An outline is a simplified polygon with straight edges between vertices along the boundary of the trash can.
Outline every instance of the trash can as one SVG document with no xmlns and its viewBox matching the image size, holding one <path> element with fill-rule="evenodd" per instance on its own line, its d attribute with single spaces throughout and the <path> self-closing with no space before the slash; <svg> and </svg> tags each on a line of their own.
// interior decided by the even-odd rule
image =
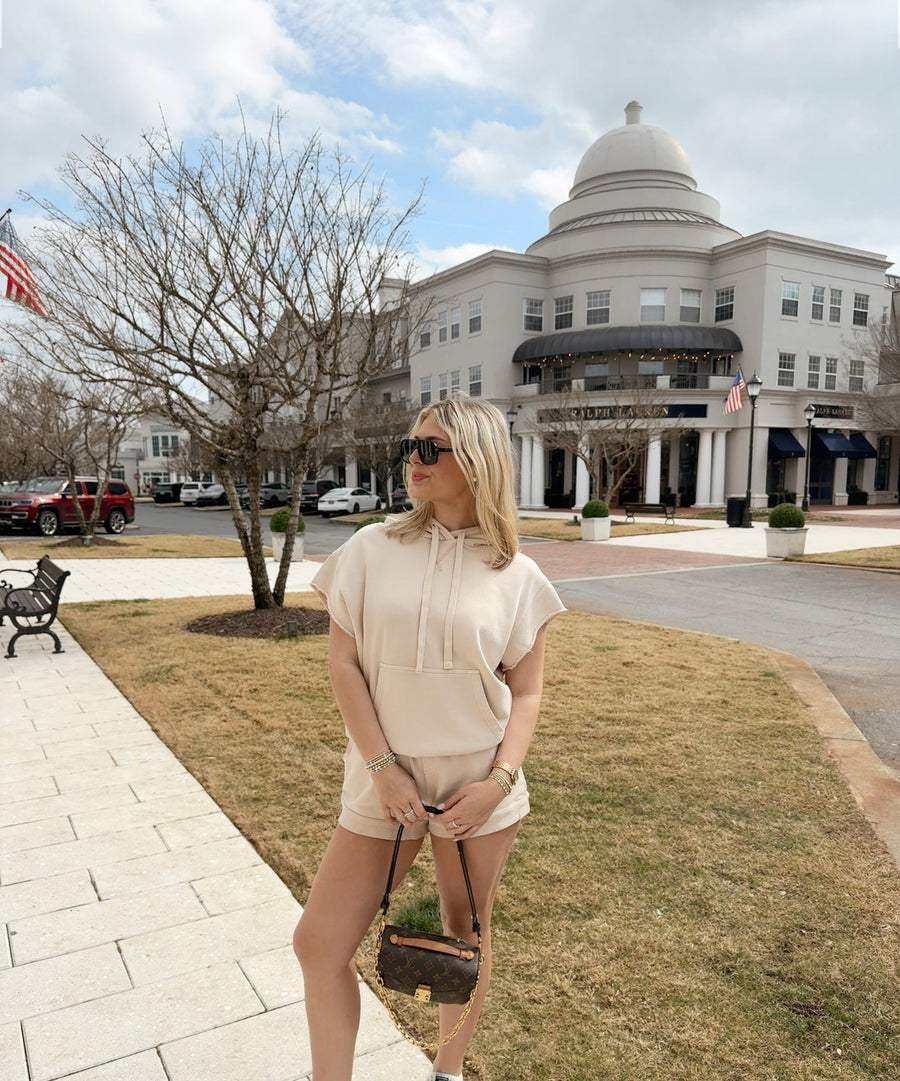
<svg viewBox="0 0 900 1081">
<path fill-rule="evenodd" d="M 728 497 L 726 503 L 726 522 L 729 527 L 741 527 L 743 523 L 744 511 L 746 501 L 746 497 Z"/>
</svg>

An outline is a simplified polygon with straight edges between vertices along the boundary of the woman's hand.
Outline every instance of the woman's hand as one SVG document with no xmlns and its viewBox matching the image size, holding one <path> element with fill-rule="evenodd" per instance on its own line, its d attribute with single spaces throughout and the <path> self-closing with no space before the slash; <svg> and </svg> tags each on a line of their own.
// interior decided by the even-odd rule
<svg viewBox="0 0 900 1081">
<path fill-rule="evenodd" d="M 426 813 L 413 778 L 397 763 L 393 764 L 373 775 L 373 783 L 380 803 L 382 816 L 385 821 L 411 826 L 416 820 L 426 817 Z"/>
<path fill-rule="evenodd" d="M 463 840 L 474 836 L 489 819 L 505 795 L 501 787 L 493 780 L 489 778 L 482 781 L 471 783 L 460 789 L 444 802 L 442 814 L 434 817 L 458 840 Z"/>
</svg>

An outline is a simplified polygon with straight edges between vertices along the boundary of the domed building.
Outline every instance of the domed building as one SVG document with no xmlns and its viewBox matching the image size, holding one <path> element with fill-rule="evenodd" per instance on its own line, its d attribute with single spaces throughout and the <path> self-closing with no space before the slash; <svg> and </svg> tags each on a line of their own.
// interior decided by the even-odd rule
<svg viewBox="0 0 900 1081">
<path fill-rule="evenodd" d="M 890 437 L 860 430 L 859 393 L 876 378 L 852 343 L 892 303 L 886 256 L 769 230 L 744 237 L 721 221 L 718 201 L 698 189 L 686 152 L 668 132 L 642 121 L 642 106 L 633 101 L 625 108 L 625 123 L 601 136 L 581 157 L 568 200 L 551 212 L 547 232 L 522 253 L 492 251 L 418 283 L 430 314 L 412 338 L 409 364 L 376 380 L 384 400 L 407 397 L 421 403 L 461 392 L 491 398 L 508 417 L 519 458 L 519 500 L 522 507 L 580 506 L 591 496 L 614 491 L 614 501 L 652 503 L 676 496 L 682 505 L 718 507 L 750 490 L 753 507 L 807 492 L 811 503 L 845 503 L 856 488 L 871 493 L 869 502 L 897 500 L 897 461 Z M 743 385 L 733 390 L 739 377 L 760 395 L 752 401 Z"/>
</svg>

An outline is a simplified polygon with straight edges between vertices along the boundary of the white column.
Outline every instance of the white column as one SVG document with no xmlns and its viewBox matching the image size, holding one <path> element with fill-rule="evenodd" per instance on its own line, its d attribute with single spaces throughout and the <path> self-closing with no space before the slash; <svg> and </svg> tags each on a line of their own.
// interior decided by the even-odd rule
<svg viewBox="0 0 900 1081">
<path fill-rule="evenodd" d="M 586 464 L 579 456 L 576 460 L 575 493 L 575 509 L 580 512 L 580 510 L 589 499 L 590 479 Z"/>
<path fill-rule="evenodd" d="M 544 507 L 545 469 L 545 454 L 543 446 L 538 437 L 534 437 L 532 452 L 532 467 L 531 490 L 529 505 L 534 508 Z"/>
<path fill-rule="evenodd" d="M 846 506 L 848 502 L 847 487 L 847 474 L 848 460 L 845 458 L 835 458 L 833 494 L 832 499 L 834 505 Z"/>
<path fill-rule="evenodd" d="M 725 502 L 725 484 L 726 462 L 727 430 L 717 430 L 714 432 L 713 447 L 712 476 L 712 484 L 710 496 L 712 506 L 723 506 Z"/>
<path fill-rule="evenodd" d="M 696 488 L 694 506 L 699 507 L 706 507 L 710 506 L 711 482 L 712 454 L 712 432 L 708 430 L 699 430 Z"/>
<path fill-rule="evenodd" d="M 527 435 L 522 437 L 521 442 L 520 480 L 519 489 L 519 506 L 526 507 L 530 504 L 531 481 L 533 446 L 533 436 Z"/>
<path fill-rule="evenodd" d="M 348 452 L 345 458 L 345 485 L 350 488 L 358 486 L 358 464 L 355 458 L 352 458 Z"/>
<path fill-rule="evenodd" d="M 646 461 L 645 492 L 645 503 L 656 503 L 660 502 L 661 482 L 661 442 L 658 437 L 654 437 L 648 442 Z"/>
</svg>

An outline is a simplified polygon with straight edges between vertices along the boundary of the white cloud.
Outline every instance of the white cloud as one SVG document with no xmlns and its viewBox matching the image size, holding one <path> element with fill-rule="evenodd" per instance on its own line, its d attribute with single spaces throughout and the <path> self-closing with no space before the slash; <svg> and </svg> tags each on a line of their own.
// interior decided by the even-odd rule
<svg viewBox="0 0 900 1081">
<path fill-rule="evenodd" d="M 492 250 L 511 250 L 502 248 L 498 245 L 470 243 L 439 249 L 421 247 L 416 254 L 416 266 L 417 270 L 415 277 L 420 278 L 458 265 Z"/>
</svg>

